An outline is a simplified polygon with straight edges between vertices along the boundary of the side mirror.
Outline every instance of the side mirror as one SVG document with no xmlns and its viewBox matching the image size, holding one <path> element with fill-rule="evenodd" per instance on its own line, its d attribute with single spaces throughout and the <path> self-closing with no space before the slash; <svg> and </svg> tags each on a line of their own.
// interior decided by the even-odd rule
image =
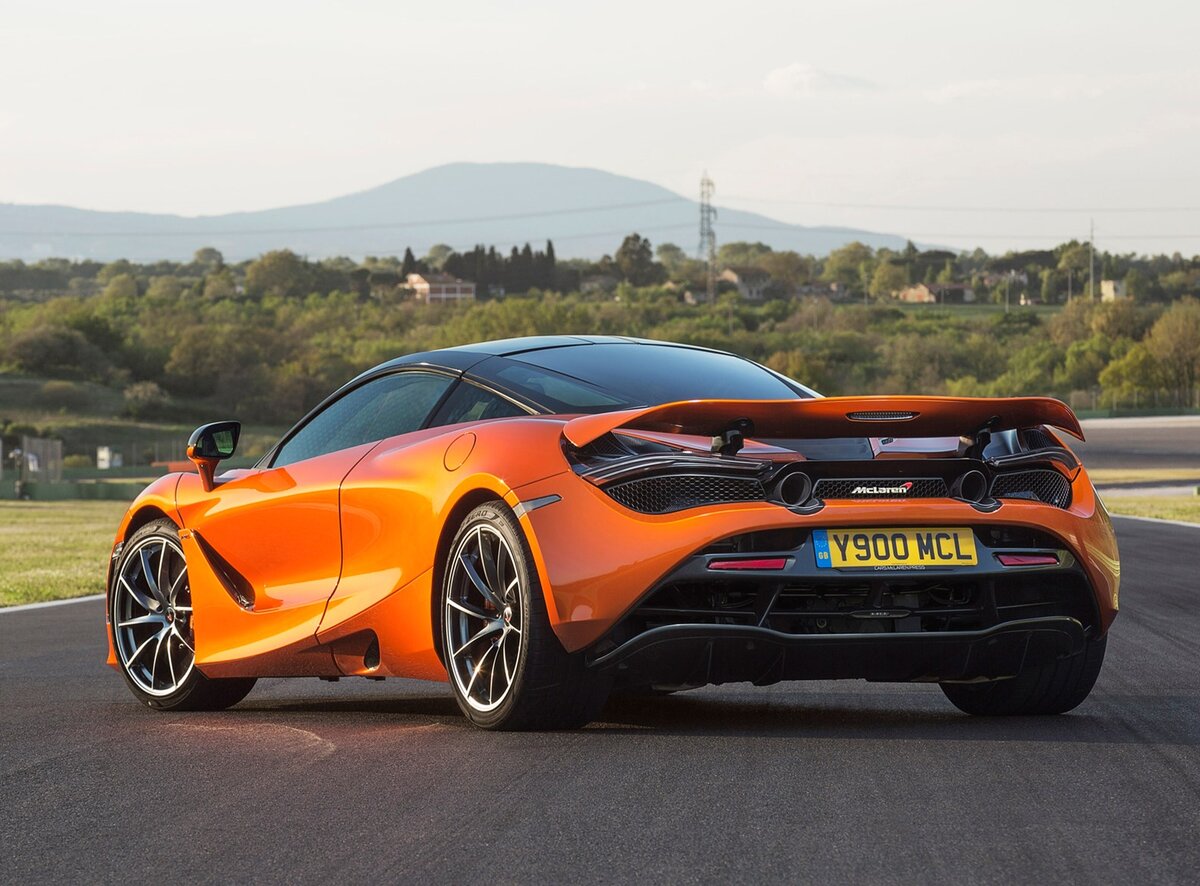
<svg viewBox="0 0 1200 886">
<path fill-rule="evenodd" d="M 187 448 L 187 456 L 196 466 L 201 477 L 203 487 L 206 492 L 213 490 L 215 469 L 220 461 L 233 456 L 240 434 L 240 421 L 223 421 L 204 425 L 196 429 L 189 438 Z"/>
</svg>

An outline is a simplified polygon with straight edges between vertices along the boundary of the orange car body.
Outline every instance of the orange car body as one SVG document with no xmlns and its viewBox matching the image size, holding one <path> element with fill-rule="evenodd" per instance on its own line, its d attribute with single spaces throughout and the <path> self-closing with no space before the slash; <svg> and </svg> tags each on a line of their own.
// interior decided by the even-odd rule
<svg viewBox="0 0 1200 886">
<path fill-rule="evenodd" d="M 777 421 L 780 434 L 801 424 L 813 438 L 865 433 L 849 416 L 865 410 L 904 410 L 916 415 L 904 436 L 883 446 L 874 427 L 868 427 L 878 459 L 953 452 L 966 430 L 1017 409 L 1020 418 L 997 426 L 1036 427 L 1060 446 L 1049 425 L 1082 436 L 1073 415 L 1057 401 L 896 397 L 823 399 L 735 404 L 703 401 L 594 415 L 513 417 L 420 430 L 284 466 L 229 471 L 207 492 L 199 474 L 171 474 L 156 481 L 133 503 L 117 531 L 116 548 L 140 525 L 165 515 L 179 527 L 193 591 L 196 666 L 207 676 L 391 676 L 446 680 L 436 638 L 440 560 L 463 514 L 482 501 L 502 499 L 518 516 L 535 561 L 552 627 L 567 652 L 589 649 L 609 633 L 662 579 L 716 540 L 764 530 L 881 526 L 1027 527 L 1049 535 L 1081 566 L 1094 601 L 1097 631 L 1106 632 L 1118 609 L 1119 565 L 1112 527 L 1082 465 L 1059 465 L 1072 490 L 1067 508 L 1014 499 L 987 513 L 965 500 L 947 497 L 908 501 L 870 500 L 827 501 L 815 513 L 802 513 L 768 500 L 713 504 L 662 514 L 637 514 L 574 471 L 563 447 L 584 444 L 614 430 L 708 450 L 710 425 L 750 410 L 763 435 Z M 785 457 L 781 449 L 751 440 L 741 456 L 771 460 Z M 109 664 L 117 665 L 110 634 Z"/>
</svg>

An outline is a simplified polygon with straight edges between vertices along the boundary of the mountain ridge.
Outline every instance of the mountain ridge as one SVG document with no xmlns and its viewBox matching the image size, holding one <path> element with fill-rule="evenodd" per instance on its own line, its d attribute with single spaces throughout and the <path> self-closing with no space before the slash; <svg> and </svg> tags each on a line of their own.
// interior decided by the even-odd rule
<svg viewBox="0 0 1200 886">
<path fill-rule="evenodd" d="M 323 200 L 268 209 L 196 216 L 128 211 L 88 210 L 64 205 L 0 203 L 0 258 L 34 260 L 50 256 L 107 260 L 185 259 L 203 245 L 218 248 L 231 260 L 249 258 L 271 249 L 288 248 L 311 257 L 398 253 L 409 247 L 419 254 L 438 242 L 466 250 L 479 243 L 501 247 L 553 240 L 558 256 L 594 258 L 613 252 L 624 235 L 635 231 L 657 243 L 671 241 L 689 250 L 698 230 L 698 203 L 657 184 L 597 169 L 528 162 L 504 163 L 456 162 L 437 166 L 363 190 Z M 855 239 L 875 247 L 903 248 L 903 237 L 842 227 L 796 225 L 751 212 L 720 207 L 716 227 L 719 242 L 762 241 L 776 248 L 820 255 Z"/>
</svg>

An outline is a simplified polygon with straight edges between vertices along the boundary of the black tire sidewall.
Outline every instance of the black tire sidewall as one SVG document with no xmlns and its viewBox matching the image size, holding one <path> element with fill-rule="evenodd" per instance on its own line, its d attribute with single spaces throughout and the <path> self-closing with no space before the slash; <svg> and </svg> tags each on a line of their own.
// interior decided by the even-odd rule
<svg viewBox="0 0 1200 886">
<path fill-rule="evenodd" d="M 502 503 L 486 503 L 476 508 L 464 519 L 449 549 L 449 557 L 444 570 L 439 602 L 439 627 L 443 652 L 453 693 L 461 711 L 472 723 L 483 728 L 496 728 L 508 720 L 519 703 L 528 674 L 528 661 L 532 644 L 540 638 L 540 633 L 550 629 L 538 577 L 527 542 L 515 518 Z M 481 711 L 471 706 L 464 698 L 452 671 L 446 620 L 446 609 L 454 557 L 463 542 L 480 523 L 485 523 L 499 532 L 512 551 L 519 580 L 518 589 L 524 635 L 521 641 L 513 682 L 501 704 L 492 711 Z"/>
<path fill-rule="evenodd" d="M 113 573 L 112 583 L 109 589 L 108 608 L 110 637 L 117 660 L 117 667 L 130 690 L 139 701 L 151 708 L 167 711 L 184 708 L 207 680 L 195 665 L 188 676 L 175 692 L 165 696 L 154 696 L 147 693 L 133 680 L 122 661 L 116 635 L 119 616 L 116 610 L 118 598 L 116 585 L 122 572 L 138 543 L 152 536 L 167 538 L 181 548 L 178 527 L 166 518 L 150 522 L 141 527 L 128 538 Z"/>
</svg>

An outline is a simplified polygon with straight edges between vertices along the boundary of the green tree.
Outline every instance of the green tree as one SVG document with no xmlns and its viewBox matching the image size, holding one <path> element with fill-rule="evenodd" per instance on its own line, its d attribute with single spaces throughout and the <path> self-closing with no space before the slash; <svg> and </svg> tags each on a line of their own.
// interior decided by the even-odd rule
<svg viewBox="0 0 1200 886">
<path fill-rule="evenodd" d="M 670 276 L 674 277 L 681 272 L 688 262 L 689 257 L 682 248 L 672 243 L 661 243 L 655 251 L 656 258 L 665 268 Z"/>
<path fill-rule="evenodd" d="M 1040 274 L 1041 278 L 1041 298 L 1044 303 L 1048 304 L 1052 303 L 1056 300 L 1057 292 L 1056 281 L 1054 271 L 1050 269 L 1043 269 Z"/>
<path fill-rule="evenodd" d="M 887 261 L 881 261 L 876 267 L 871 279 L 869 290 L 870 294 L 875 297 L 890 296 L 897 292 L 908 284 L 907 270 L 904 266 Z"/>
<path fill-rule="evenodd" d="M 237 287 L 235 279 L 229 269 L 226 268 L 209 274 L 204 278 L 203 291 L 203 296 L 206 300 L 215 301 L 235 298 L 237 294 Z"/>
<path fill-rule="evenodd" d="M 1099 374 L 1099 382 L 1103 390 L 1104 399 L 1114 406 L 1120 402 L 1132 402 L 1160 390 L 1166 386 L 1162 368 L 1145 344 L 1137 343 L 1121 357 L 1109 363 Z"/>
<path fill-rule="evenodd" d="M 105 287 L 103 294 L 109 300 L 132 300 L 138 296 L 138 286 L 135 277 L 128 273 L 122 273 L 111 277 Z"/>
<path fill-rule="evenodd" d="M 173 275 L 152 276 L 145 295 L 149 299 L 159 300 L 167 302 L 175 302 L 182 296 L 183 286 L 181 281 Z"/>
<path fill-rule="evenodd" d="M 1194 403 L 1197 381 L 1200 376 L 1200 300 L 1189 296 L 1181 299 L 1163 314 L 1153 326 L 1146 338 L 1146 346 L 1153 355 L 1161 368 L 1168 387 L 1174 391 L 1178 406 L 1190 406 Z"/>
<path fill-rule="evenodd" d="M 634 233 L 625 237 L 614 257 L 615 263 L 623 279 L 636 286 L 652 285 L 662 279 L 662 266 L 655 262 L 650 241 Z"/>
<path fill-rule="evenodd" d="M 8 349 L 8 357 L 17 369 L 32 374 L 57 378 L 103 380 L 110 367 L 106 356 L 79 331 L 60 326 L 42 325 L 25 331 L 13 339 Z"/>
<path fill-rule="evenodd" d="M 810 258 L 789 250 L 772 252 L 761 256 L 758 260 L 758 267 L 770 275 L 773 280 L 791 289 L 807 283 L 812 278 L 813 264 Z"/>
<path fill-rule="evenodd" d="M 856 241 L 832 251 L 825 261 L 822 273 L 822 279 L 831 282 L 837 282 L 848 287 L 856 287 L 862 284 L 861 269 L 873 260 L 873 252 L 870 247 L 860 242 Z"/>
<path fill-rule="evenodd" d="M 444 244 L 436 244 L 430 248 L 423 260 L 426 265 L 432 270 L 440 271 L 444 269 L 446 261 L 454 251 L 451 246 Z"/>
<path fill-rule="evenodd" d="M 289 249 L 268 252 L 247 266 L 245 274 L 245 285 L 247 293 L 258 298 L 267 295 L 279 297 L 297 297 L 308 293 L 311 289 L 312 271 L 306 262 Z"/>
<path fill-rule="evenodd" d="M 222 253 L 218 250 L 212 247 L 203 247 L 195 251 L 193 258 L 193 263 L 206 273 L 210 273 L 218 271 L 224 266 L 224 259 Z"/>
</svg>

